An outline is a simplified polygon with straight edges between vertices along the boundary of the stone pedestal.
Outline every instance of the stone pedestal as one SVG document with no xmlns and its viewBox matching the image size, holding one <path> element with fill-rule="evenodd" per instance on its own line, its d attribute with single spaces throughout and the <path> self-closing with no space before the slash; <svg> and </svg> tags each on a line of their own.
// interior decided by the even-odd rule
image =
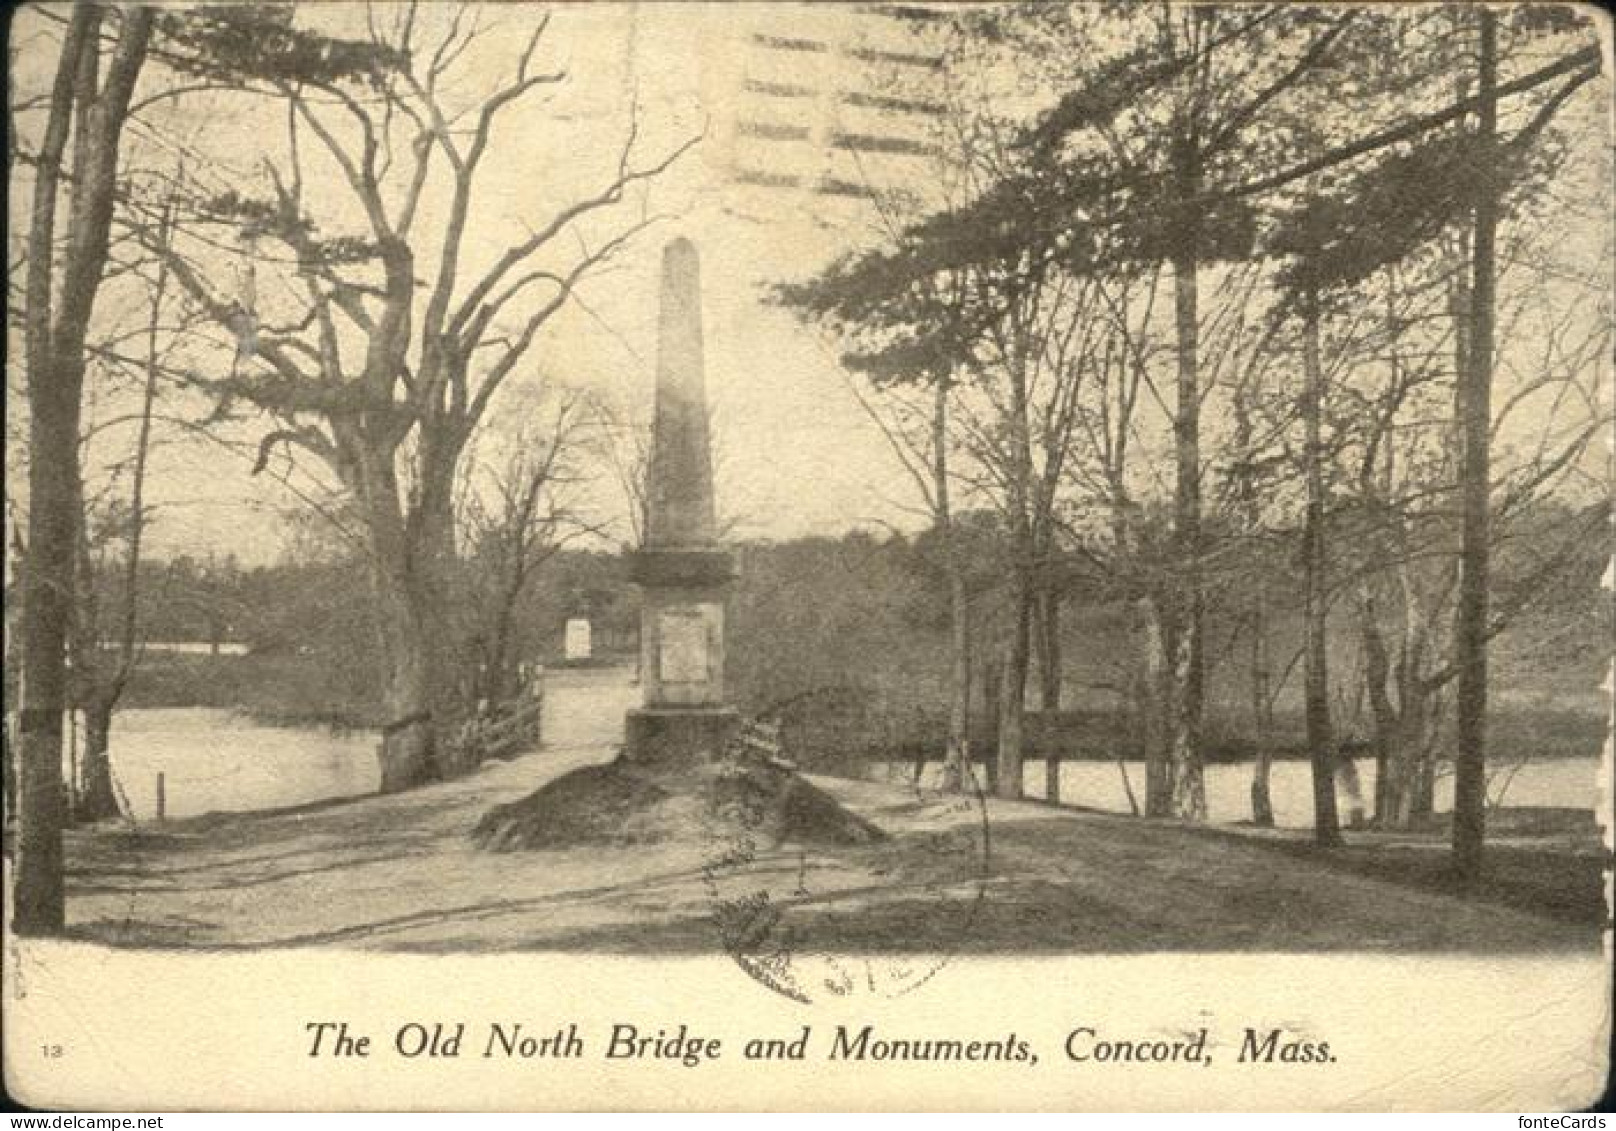
<svg viewBox="0 0 1616 1131">
<path fill-rule="evenodd" d="M 628 711 L 625 722 L 625 757 L 629 762 L 650 767 L 682 764 L 719 754 L 736 733 L 740 724 L 738 712 L 728 707 L 680 707 L 676 708 L 644 708 Z"/>
<path fill-rule="evenodd" d="M 725 706 L 725 592 L 733 571 L 728 553 L 710 548 L 679 550 L 660 548 L 641 551 L 630 560 L 630 576 L 642 589 L 640 668 L 643 709 L 629 713 L 626 724 L 626 748 L 630 760 L 658 764 L 694 755 L 717 755 L 739 724 L 736 712 Z"/>
</svg>

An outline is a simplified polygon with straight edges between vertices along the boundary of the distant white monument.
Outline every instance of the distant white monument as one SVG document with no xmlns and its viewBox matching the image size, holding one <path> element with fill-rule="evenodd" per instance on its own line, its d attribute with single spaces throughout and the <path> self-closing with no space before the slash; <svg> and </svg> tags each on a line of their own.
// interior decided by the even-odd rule
<svg viewBox="0 0 1616 1131">
<path fill-rule="evenodd" d="M 592 655 L 592 630 L 590 621 L 585 618 L 571 618 L 565 624 L 564 655 L 567 660 L 589 660 Z"/>
</svg>

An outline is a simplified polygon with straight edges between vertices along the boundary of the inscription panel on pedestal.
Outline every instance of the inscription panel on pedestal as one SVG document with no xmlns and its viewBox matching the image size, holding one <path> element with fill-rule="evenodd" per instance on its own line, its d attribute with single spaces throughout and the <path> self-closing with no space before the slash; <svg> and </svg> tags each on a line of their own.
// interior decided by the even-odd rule
<svg viewBox="0 0 1616 1131">
<path fill-rule="evenodd" d="M 700 606 L 663 610 L 658 616 L 658 670 L 660 681 L 669 684 L 696 684 L 708 682 L 712 677 L 712 663 L 709 624 L 710 618 Z"/>
</svg>

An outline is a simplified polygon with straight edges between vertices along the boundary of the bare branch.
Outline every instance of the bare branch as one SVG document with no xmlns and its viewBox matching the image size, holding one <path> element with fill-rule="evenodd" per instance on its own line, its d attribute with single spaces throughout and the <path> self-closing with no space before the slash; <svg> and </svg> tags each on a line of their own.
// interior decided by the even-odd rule
<svg viewBox="0 0 1616 1131">
<path fill-rule="evenodd" d="M 666 171 L 685 153 L 703 139 L 697 134 L 678 146 L 659 161 L 642 169 L 628 170 L 626 165 L 633 142 L 631 137 L 624 151 L 618 175 L 605 189 L 564 209 L 526 240 L 507 251 L 468 294 L 449 323 L 448 333 L 459 336 L 485 298 L 509 271 L 546 245 L 570 224 L 584 215 L 621 200 L 625 189 L 632 183 L 648 180 Z"/>
</svg>

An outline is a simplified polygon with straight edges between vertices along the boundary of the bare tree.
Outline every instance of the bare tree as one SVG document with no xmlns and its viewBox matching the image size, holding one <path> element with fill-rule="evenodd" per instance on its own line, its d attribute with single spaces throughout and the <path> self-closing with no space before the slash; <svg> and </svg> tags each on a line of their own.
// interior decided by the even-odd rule
<svg viewBox="0 0 1616 1131">
<path fill-rule="evenodd" d="M 603 464 L 620 496 L 629 546 L 635 548 L 642 547 L 646 530 L 648 501 L 647 478 L 650 456 L 650 428 L 648 423 L 634 419 L 614 402 L 603 396 L 596 395 L 588 398 L 586 407 L 592 435 L 587 442 L 599 463 Z"/>
<path fill-rule="evenodd" d="M 946 744 L 943 761 L 943 789 L 950 792 L 963 790 L 970 771 L 970 704 L 972 681 L 972 640 L 970 605 L 963 551 L 955 532 L 955 474 L 951 462 L 959 443 L 951 421 L 955 389 L 948 379 L 935 379 L 928 385 L 878 385 L 866 390 L 850 382 L 856 401 L 880 431 L 914 489 L 937 541 L 936 567 L 943 574 L 948 593 L 949 625 L 949 699 Z"/>
<path fill-rule="evenodd" d="M 1456 405 L 1460 428 L 1460 493 L 1462 518 L 1459 592 L 1456 612 L 1457 736 L 1453 840 L 1454 868 L 1462 884 L 1473 884 L 1480 879 L 1485 828 L 1486 740 L 1490 555 L 1489 551 L 1491 439 L 1496 297 L 1496 246 L 1502 194 L 1494 188 L 1480 193 L 1473 209 L 1471 307 L 1468 316 L 1468 363 L 1459 375 Z M 1498 165 L 1498 16 L 1483 7 L 1476 12 L 1479 33 L 1477 129 L 1475 139 L 1479 167 L 1490 174 Z"/>
<path fill-rule="evenodd" d="M 545 562 L 576 539 L 601 532 L 599 526 L 585 522 L 571 505 L 570 490 L 580 481 L 584 436 L 589 426 L 580 398 L 564 396 L 548 416 L 529 421 L 500 443 L 501 452 L 482 454 L 475 439 L 465 466 L 467 479 L 479 479 L 464 490 L 460 521 L 468 542 L 465 566 L 472 628 L 468 635 L 477 654 L 473 699 L 493 704 L 517 694 L 520 663 L 528 648 L 520 638 L 519 608 Z"/>
<path fill-rule="evenodd" d="M 28 557 L 24 574 L 23 681 L 20 716 L 21 758 L 19 827 L 14 893 L 16 931 L 30 935 L 60 932 L 64 921 L 61 836 L 64 806 L 61 768 L 67 644 L 76 571 L 79 512 L 79 431 L 86 361 L 85 343 L 106 264 L 117 184 L 118 154 L 132 94 L 146 58 L 154 20 L 153 10 L 137 7 L 115 12 L 88 4 L 77 4 L 68 18 L 46 112 L 47 118 L 35 168 L 26 275 L 25 351 L 29 409 L 29 467 Z M 64 193 L 69 200 L 65 245 L 58 245 L 57 218 Z"/>
<path fill-rule="evenodd" d="M 1336 742 L 1331 720 L 1327 663 L 1328 647 L 1328 554 L 1325 524 L 1328 504 L 1325 449 L 1322 422 L 1327 389 L 1320 344 L 1322 315 L 1318 285 L 1310 279 L 1304 286 L 1301 302 L 1304 366 L 1304 386 L 1301 399 L 1305 432 L 1303 460 L 1306 497 L 1303 537 L 1304 610 L 1304 694 L 1307 739 L 1312 767 L 1315 843 L 1325 848 L 1341 844 L 1335 786 Z"/>
<path fill-rule="evenodd" d="M 99 365 L 131 368 L 141 385 L 137 410 L 99 422 L 84 438 L 83 449 L 113 426 L 134 424 L 136 433 L 128 458 L 114 467 L 114 481 L 126 467 L 130 481 L 127 501 L 107 500 L 103 522 L 96 522 L 95 499 L 82 498 L 78 543 L 79 557 L 71 648 L 74 675 L 72 703 L 84 713 L 84 744 L 73 804 L 73 819 L 92 822 L 116 815 L 120 810 L 113 779 L 109 749 L 113 715 L 139 660 L 139 584 L 144 536 L 150 519 L 145 500 L 159 386 L 166 356 L 184 336 L 170 332 L 163 322 L 168 286 L 167 266 L 160 259 L 150 264 L 144 325 L 140 329 L 145 351 L 138 363 L 110 358 L 100 342 L 93 349 Z M 101 605 L 102 562 L 95 551 L 117 541 L 124 545 L 111 609 Z M 167 240 L 172 234 L 172 202 L 159 219 L 158 237 Z"/>
<path fill-rule="evenodd" d="M 369 37 L 357 45 L 370 61 L 359 77 L 329 75 L 309 33 L 281 29 L 282 54 L 230 57 L 233 72 L 285 107 L 285 158 L 264 160 L 269 196 L 255 199 L 233 192 L 202 202 L 215 219 L 246 231 L 260 249 L 273 242 L 292 262 L 286 289 L 303 295 L 278 323 L 215 288 L 196 258 L 170 253 L 173 277 L 200 309 L 239 340 L 232 373 L 209 383 L 220 403 L 247 402 L 280 422 L 261 442 L 261 467 L 282 444 L 319 458 L 351 494 L 364 523 L 388 662 L 381 762 L 383 791 L 402 789 L 437 776 L 433 725 L 457 712 L 452 673 L 445 671 L 443 612 L 456 558 L 452 500 L 456 468 L 479 420 L 582 281 L 617 255 L 656 215 L 619 222 L 609 235 L 592 238 L 583 221 L 625 202 L 631 189 L 662 174 L 699 139 L 693 138 L 644 159 L 636 115 L 599 187 L 550 209 L 487 266 L 473 273 L 467 239 L 476 187 L 492 159 L 532 149 L 495 142 L 504 112 L 567 76 L 538 65 L 551 18 L 539 18 L 510 74 L 469 107 L 451 105 L 452 73 L 470 46 L 488 40 L 479 8 L 456 8 L 435 44 L 422 42 L 419 5 L 370 9 Z M 364 236 L 322 238 L 314 212 L 323 207 L 364 217 Z M 338 171 L 340 191 L 310 189 L 311 147 Z M 419 225 L 428 188 L 448 199 L 437 226 Z"/>
</svg>

